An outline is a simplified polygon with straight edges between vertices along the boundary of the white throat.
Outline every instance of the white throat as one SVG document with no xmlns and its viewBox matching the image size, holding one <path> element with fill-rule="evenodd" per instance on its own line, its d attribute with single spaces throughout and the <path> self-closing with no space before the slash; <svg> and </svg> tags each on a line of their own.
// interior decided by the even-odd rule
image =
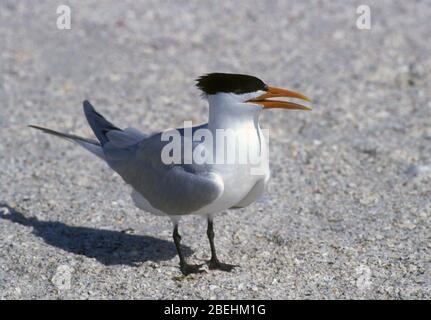
<svg viewBox="0 0 431 320">
<path fill-rule="evenodd" d="M 258 125 L 259 117 L 262 107 L 258 105 L 242 102 L 253 98 L 260 93 L 237 95 L 229 93 L 216 93 L 218 94 L 208 96 L 207 99 L 209 103 L 209 114 L 208 127 L 210 130 L 223 129 L 238 129 L 243 126 L 253 124 L 256 128 Z"/>
<path fill-rule="evenodd" d="M 259 116 L 263 108 L 258 105 L 254 105 L 243 101 L 254 98 L 252 97 L 240 100 L 237 95 L 221 93 L 208 97 L 209 105 L 209 115 L 208 128 L 217 142 L 214 146 L 214 156 L 223 154 L 223 158 L 229 157 L 229 154 L 234 154 L 236 159 L 247 159 L 249 154 L 258 156 L 262 156 L 262 146 L 264 139 L 259 124 Z M 222 144 L 220 144 L 220 138 L 223 133 L 231 137 L 233 133 L 235 149 L 230 149 Z"/>
</svg>

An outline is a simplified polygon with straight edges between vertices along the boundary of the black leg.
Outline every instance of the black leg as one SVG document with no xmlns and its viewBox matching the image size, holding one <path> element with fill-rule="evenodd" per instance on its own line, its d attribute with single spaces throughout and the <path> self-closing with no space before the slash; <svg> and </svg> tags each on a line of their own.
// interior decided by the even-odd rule
<svg viewBox="0 0 431 320">
<path fill-rule="evenodd" d="M 207 235 L 210 243 L 211 253 L 211 259 L 208 263 L 209 267 L 209 269 L 216 269 L 224 271 L 231 271 L 237 265 L 233 265 L 220 262 L 217 257 L 214 242 L 214 235 L 213 222 L 211 218 L 208 218 L 208 222 Z"/>
<path fill-rule="evenodd" d="M 200 269 L 201 265 L 194 265 L 188 264 L 182 252 L 180 244 L 181 240 L 181 237 L 178 231 L 178 226 L 179 225 L 175 224 L 173 232 L 173 238 L 178 254 L 180 261 L 180 269 L 183 274 L 186 275 L 193 273 L 200 273 L 204 271 Z"/>
</svg>

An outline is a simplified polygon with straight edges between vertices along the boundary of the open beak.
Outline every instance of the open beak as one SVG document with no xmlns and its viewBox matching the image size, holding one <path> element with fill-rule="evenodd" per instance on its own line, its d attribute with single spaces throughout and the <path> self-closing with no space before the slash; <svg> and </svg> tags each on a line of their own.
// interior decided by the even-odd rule
<svg viewBox="0 0 431 320">
<path fill-rule="evenodd" d="M 302 94 L 288 90 L 280 88 L 269 86 L 266 93 L 254 99 L 246 101 L 248 102 L 261 105 L 265 108 L 277 108 L 303 110 L 312 110 L 312 108 L 295 103 L 281 100 L 268 100 L 266 99 L 282 97 L 293 98 L 301 99 L 307 101 L 311 101 L 309 98 Z"/>
</svg>

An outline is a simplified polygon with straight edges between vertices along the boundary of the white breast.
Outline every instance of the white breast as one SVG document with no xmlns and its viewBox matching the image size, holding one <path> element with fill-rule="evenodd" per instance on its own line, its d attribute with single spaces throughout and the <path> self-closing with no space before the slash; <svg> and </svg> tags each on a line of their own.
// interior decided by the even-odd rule
<svg viewBox="0 0 431 320">
<path fill-rule="evenodd" d="M 213 203 L 203 208 L 196 212 L 198 214 L 209 214 L 218 212 L 233 207 L 241 207 L 249 205 L 261 196 L 269 179 L 270 173 L 268 159 L 268 145 L 263 133 L 259 127 L 258 122 L 251 122 L 249 121 L 235 128 L 237 138 L 236 145 L 236 162 L 232 164 L 226 163 L 213 165 L 213 170 L 223 179 L 224 189 L 223 195 Z M 257 158 L 250 159 L 249 155 L 257 155 Z M 246 164 L 240 159 L 247 159 Z M 247 152 L 246 156 L 242 153 Z"/>
</svg>

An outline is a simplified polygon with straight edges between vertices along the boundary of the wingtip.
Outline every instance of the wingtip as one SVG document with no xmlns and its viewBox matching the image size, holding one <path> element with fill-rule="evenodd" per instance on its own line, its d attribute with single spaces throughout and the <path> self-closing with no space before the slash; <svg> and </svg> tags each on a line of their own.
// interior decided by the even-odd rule
<svg viewBox="0 0 431 320">
<path fill-rule="evenodd" d="M 46 133 L 50 133 L 52 130 L 47 128 L 35 125 L 30 125 L 32 124 L 28 125 L 28 127 L 38 130 L 39 130 Z"/>
<path fill-rule="evenodd" d="M 35 125 L 30 125 L 32 124 L 28 125 L 28 127 L 39 130 L 45 132 L 47 132 L 50 133 L 48 132 L 53 130 L 47 128 Z"/>
<path fill-rule="evenodd" d="M 95 111 L 95 109 L 91 103 L 87 100 L 84 100 L 83 103 L 84 114 L 85 112 L 86 114 L 90 112 Z"/>
</svg>

